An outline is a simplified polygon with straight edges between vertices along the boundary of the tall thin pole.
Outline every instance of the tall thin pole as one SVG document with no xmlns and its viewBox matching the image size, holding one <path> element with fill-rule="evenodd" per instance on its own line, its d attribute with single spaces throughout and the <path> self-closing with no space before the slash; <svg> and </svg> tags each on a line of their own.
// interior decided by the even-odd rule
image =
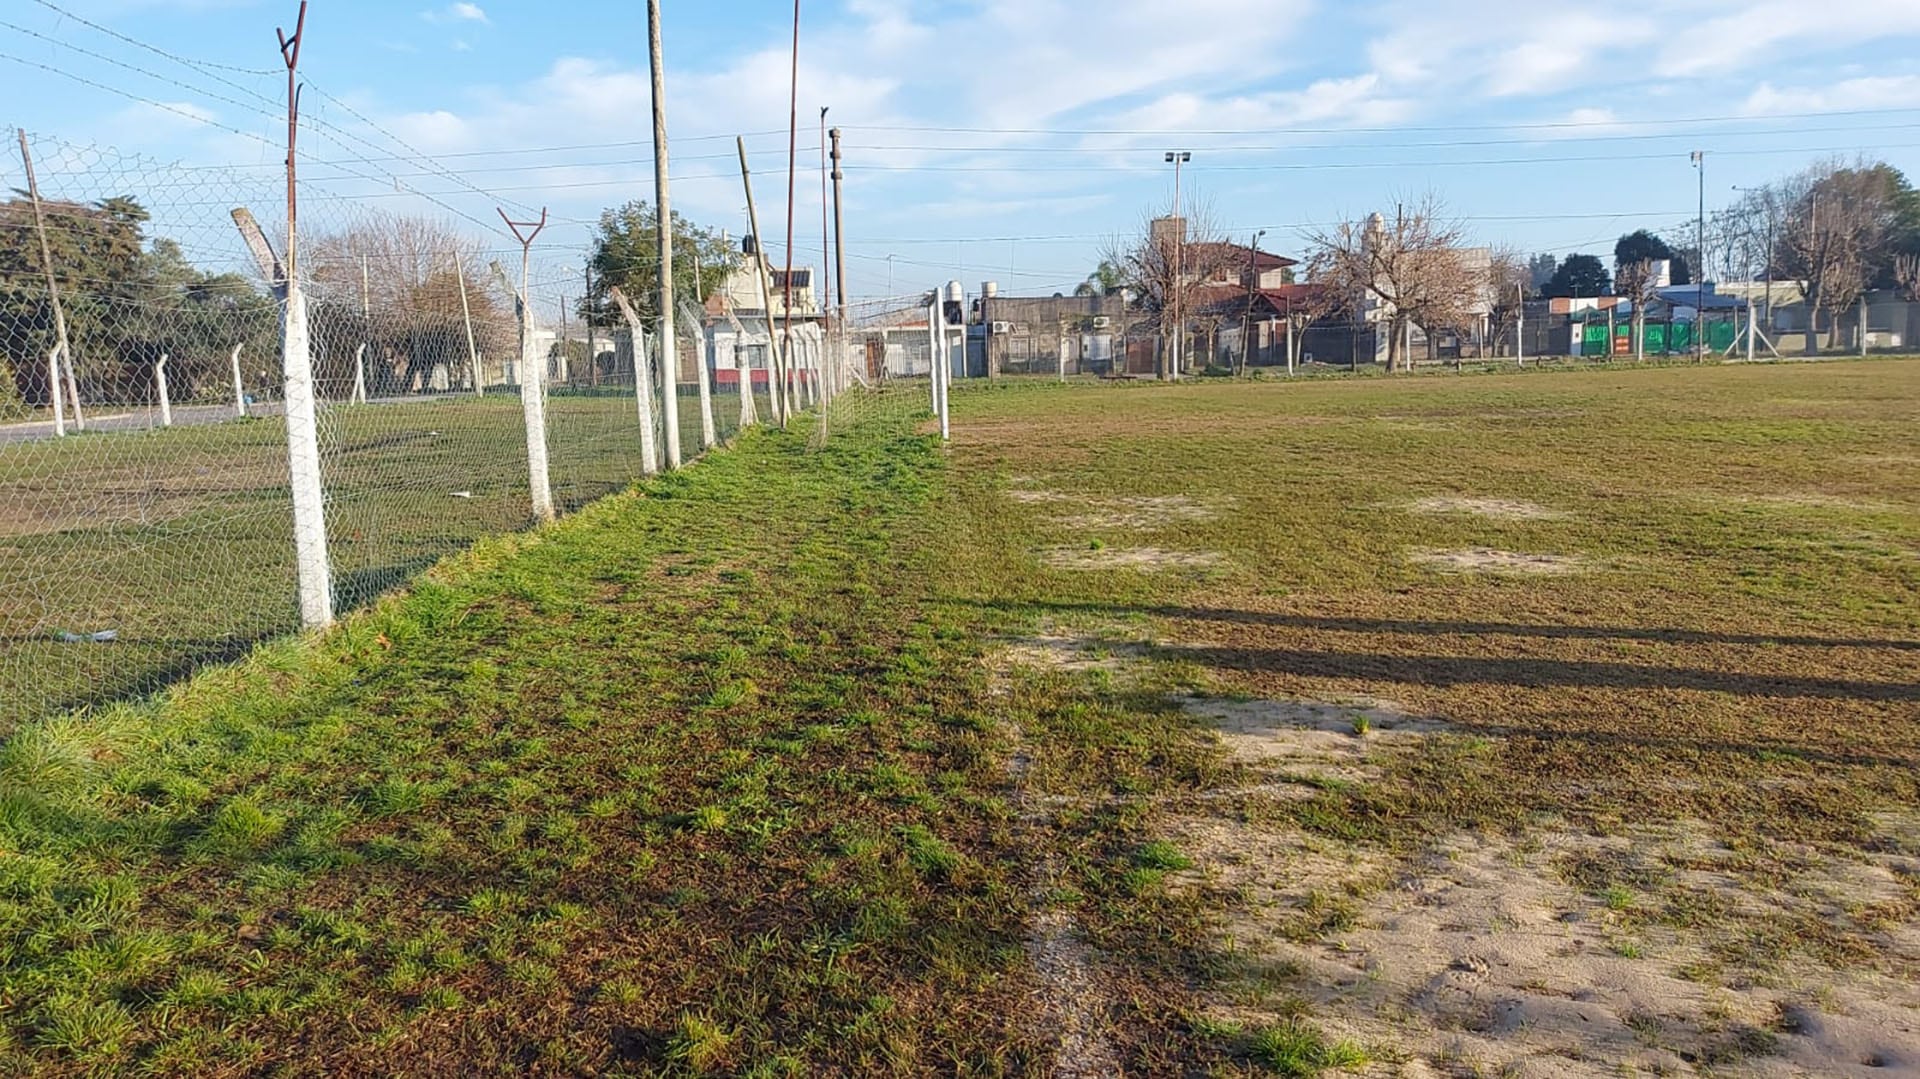
<svg viewBox="0 0 1920 1079">
<path fill-rule="evenodd" d="M 484 396 L 485 388 L 485 380 L 477 351 L 466 282 L 464 275 L 464 256 L 457 249 L 454 254 L 457 282 L 460 293 L 464 327 L 474 393 L 478 396 Z"/>
<path fill-rule="evenodd" d="M 1696 239 L 1697 257 L 1700 264 L 1696 280 L 1696 294 L 1695 340 L 1696 362 L 1704 362 L 1707 347 L 1704 296 L 1708 264 L 1708 254 L 1705 246 L 1704 225 L 1705 151 L 1695 153 L 1698 175 L 1698 207 L 1696 225 Z"/>
<path fill-rule="evenodd" d="M 736 137 L 751 232 L 754 238 L 760 297 L 768 328 L 769 374 L 769 388 L 775 421 L 784 427 L 787 421 L 787 414 L 780 385 L 780 373 L 790 360 L 784 355 L 783 342 L 776 337 L 771 306 L 771 282 L 764 245 L 757 221 L 757 211 L 752 189 L 744 138 Z M 746 380 L 745 393 L 751 394 L 751 368 L 744 372 Z"/>
<path fill-rule="evenodd" d="M 589 385 L 598 387 L 599 376 L 594 328 L 592 295 L 592 266 L 590 261 L 585 267 L 585 292 L 583 301 L 589 371 Z"/>
<path fill-rule="evenodd" d="M 794 216 L 797 172 L 797 105 L 798 53 L 800 37 L 801 0 L 795 0 L 794 8 L 790 95 L 790 143 L 786 224 L 786 268 L 784 284 L 783 338 L 791 344 L 793 300 L 793 256 Z M 791 358 L 789 354 L 787 367 L 792 368 Z"/>
<path fill-rule="evenodd" d="M 661 359 L 663 416 L 666 439 L 666 463 L 669 470 L 678 469 L 682 462 L 678 416 L 677 363 L 678 354 L 676 333 L 673 270 L 673 233 L 670 197 L 668 146 L 665 105 L 662 36 L 659 0 L 647 0 L 656 194 L 657 242 L 659 256 L 659 354 Z"/>
<path fill-rule="evenodd" d="M 365 372 L 365 358 L 369 349 L 371 333 L 370 304 L 370 275 L 368 257 L 363 253 L 362 258 L 363 340 L 356 354 L 352 398 L 355 403 L 366 403 L 367 399 Z"/>
<path fill-rule="evenodd" d="M 826 123 L 829 107 L 822 107 L 820 111 L 820 126 L 822 242 L 820 272 L 823 287 L 822 310 L 823 318 L 832 309 L 833 283 L 829 275 L 831 252 L 829 222 L 829 178 L 827 164 L 827 130 Z"/>
<path fill-rule="evenodd" d="M 25 131 L 17 128 L 21 153 L 29 185 L 29 193 L 55 325 L 58 353 L 64 363 L 68 392 L 71 398 L 76 430 L 85 431 L 85 423 L 80 401 L 64 311 L 61 301 L 45 226 L 35 171 Z M 57 364 L 55 376 L 49 385 L 49 397 L 56 397 L 60 393 Z"/>
<path fill-rule="evenodd" d="M 839 303 L 838 319 L 844 332 L 846 327 L 848 296 L 846 286 L 842 190 L 843 171 L 842 167 L 841 132 L 837 127 L 830 130 L 834 217 L 835 252 Z M 893 256 L 889 255 L 889 295 L 893 287 Z"/>
</svg>

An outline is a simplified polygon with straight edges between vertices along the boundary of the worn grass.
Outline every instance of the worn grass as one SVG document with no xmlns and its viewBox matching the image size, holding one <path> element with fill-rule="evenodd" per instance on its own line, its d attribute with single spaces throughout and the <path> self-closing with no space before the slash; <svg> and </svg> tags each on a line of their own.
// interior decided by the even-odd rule
<svg viewBox="0 0 1920 1079">
<path fill-rule="evenodd" d="M 149 703 L 25 726 L 0 748 L 0 1071 L 28 1073 L 1050 1074 L 1061 1025 L 1087 1030 L 1134 1074 L 1309 1074 L 1392 1059 L 1391 1048 L 1349 1043 L 1291 995 L 1287 971 L 1254 972 L 1218 944 L 1219 897 L 1173 883 L 1195 860 L 1166 836 L 1165 816 L 1244 778 L 1173 694 L 1390 698 L 1455 730 L 1387 760 L 1378 782 L 1320 781 L 1261 822 L 1394 858 L 1441 834 L 1699 821 L 1743 854 L 1757 881 L 1802 843 L 1838 851 L 1875 841 L 1874 820 L 1919 806 L 1915 671 L 1920 648 L 1920 363 L 1874 362 L 1265 384 L 962 387 L 949 452 L 928 440 L 917 396 L 880 397 L 828 444 L 772 433 L 531 536 L 487 543 L 319 642 L 276 644 Z M 1727 925 L 1725 967 L 1802 955 L 1864 969 L 1876 934 L 1915 911 L 1872 908 L 1816 920 L 1797 907 L 1758 927 L 1671 888 L 1663 866 L 1587 858 L 1555 867 L 1622 920 L 1624 947 L 1640 926 Z M 1411 563 L 1407 550 L 1478 547 L 1580 558 L 1575 575 L 1462 574 Z M 1092 991 L 1064 1000 L 1028 958 L 1041 909 L 1061 915 Z M 1094 640 L 1081 668 L 1006 667 L 996 642 L 1042 632 Z M 1527 501 L 1565 513 L 1516 521 L 1405 511 L 1435 495 Z M 1298 911 L 1300 933 L 1340 932 L 1381 882 L 1363 879 Z M 1045 555 L 1062 550 L 1207 552 L 1207 561 L 1063 568 Z M 1227 989 L 1263 1002 L 1261 1023 L 1222 1022 L 1206 1005 Z"/>
</svg>

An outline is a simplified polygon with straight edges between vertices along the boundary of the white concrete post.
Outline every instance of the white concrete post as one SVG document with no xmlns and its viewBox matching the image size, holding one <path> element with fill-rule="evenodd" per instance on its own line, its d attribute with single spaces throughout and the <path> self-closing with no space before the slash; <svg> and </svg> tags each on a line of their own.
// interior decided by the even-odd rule
<svg viewBox="0 0 1920 1079">
<path fill-rule="evenodd" d="M 66 433 L 65 411 L 60 379 L 59 350 L 57 346 L 48 352 L 49 396 L 53 407 L 55 431 L 57 437 L 65 437 Z"/>
<path fill-rule="evenodd" d="M 1863 292 L 1859 302 L 1859 356 L 1866 357 L 1868 353 L 1869 308 L 1867 295 Z"/>
<path fill-rule="evenodd" d="M 700 407 L 702 449 L 712 449 L 717 443 L 717 436 L 713 404 L 712 372 L 705 340 L 706 331 L 701 329 L 701 347 L 697 350 L 699 403 Z"/>
<path fill-rule="evenodd" d="M 303 626 L 309 630 L 330 626 L 334 617 L 324 514 L 324 502 L 317 431 L 317 405 L 312 376 L 308 312 L 298 281 L 288 281 L 283 331 L 284 405 L 289 452 L 290 486 L 292 491 L 299 598 Z"/>
<path fill-rule="evenodd" d="M 537 354 L 531 310 L 523 292 L 517 305 L 519 318 L 519 379 L 527 446 L 531 503 L 534 516 L 541 521 L 552 521 L 555 515 L 551 491 L 545 417 L 545 363 Z"/>
<path fill-rule="evenodd" d="M 166 367 L 169 357 L 164 352 L 155 365 L 156 389 L 162 427 L 172 426 L 172 418 L 166 371 Z"/>
<path fill-rule="evenodd" d="M 940 411 L 941 394 L 942 390 L 940 374 L 941 364 L 941 353 L 939 331 L 940 317 L 938 311 L 939 302 L 937 298 L 927 309 L 930 364 L 929 368 L 930 408 L 937 416 Z"/>
<path fill-rule="evenodd" d="M 1295 348 L 1293 324 L 1290 315 L 1286 322 L 1286 337 L 1285 344 L 1287 373 L 1290 377 L 1295 374 Z"/>
<path fill-rule="evenodd" d="M 1746 358 L 1749 363 L 1753 363 L 1756 357 L 1755 335 L 1756 329 L 1754 304 L 1750 293 L 1747 298 L 1747 320 L 1746 333 L 1747 339 Z"/>
<path fill-rule="evenodd" d="M 666 467 L 670 470 L 681 468 L 682 461 L 680 433 L 677 371 L 677 346 L 665 333 L 656 335 L 661 383 L 661 406 L 665 437 Z M 663 324 L 670 330 L 672 322 L 663 318 Z"/>
<path fill-rule="evenodd" d="M 240 418 L 247 418 L 248 412 L 240 363 L 240 356 L 245 343 L 237 343 L 231 353 L 230 362 L 235 401 L 236 415 Z"/>
<path fill-rule="evenodd" d="M 630 330 L 634 360 L 636 403 L 642 446 L 642 473 L 650 476 L 658 473 L 660 469 L 656 440 L 657 436 L 652 397 L 652 380 L 646 353 L 646 336 L 639 316 L 619 287 L 609 288 L 609 297 L 619 309 Z"/>
<path fill-rule="evenodd" d="M 355 359 L 354 384 L 352 395 L 352 402 L 363 404 L 368 400 L 365 377 L 364 358 L 367 346 L 364 342 L 358 346 Z"/>
</svg>

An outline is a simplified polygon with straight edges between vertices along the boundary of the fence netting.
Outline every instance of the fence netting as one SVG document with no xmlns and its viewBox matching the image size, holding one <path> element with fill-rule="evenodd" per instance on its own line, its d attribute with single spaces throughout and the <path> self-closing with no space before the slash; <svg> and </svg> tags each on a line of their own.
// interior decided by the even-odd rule
<svg viewBox="0 0 1920 1079">
<path fill-rule="evenodd" d="M 29 134 L 38 200 L 31 197 L 22 158 L 0 153 L 0 298 L 0 734 L 27 718 L 149 692 L 203 664 L 229 658 L 301 626 L 280 350 L 282 309 L 230 214 L 248 207 L 278 249 L 285 239 L 285 179 L 279 162 L 202 169 Z M 448 216 L 392 213 L 361 189 L 338 195 L 323 178 L 300 185 L 298 272 L 308 309 L 331 594 L 336 611 L 359 606 L 478 539 L 532 522 L 523 382 L 539 385 L 553 504 L 562 514 L 627 486 L 667 460 L 667 409 L 676 413 L 683 461 L 777 416 L 776 392 L 814 409 L 825 386 L 850 382 L 825 370 L 848 355 L 847 336 L 812 323 L 795 328 L 796 370 L 784 381 L 771 377 L 773 342 L 790 328 L 761 319 L 715 319 L 692 303 L 677 311 L 675 341 L 663 344 L 655 326 L 587 325 L 579 316 L 586 250 L 535 246 L 524 277 L 527 349 L 521 347 L 522 248 Z"/>
</svg>

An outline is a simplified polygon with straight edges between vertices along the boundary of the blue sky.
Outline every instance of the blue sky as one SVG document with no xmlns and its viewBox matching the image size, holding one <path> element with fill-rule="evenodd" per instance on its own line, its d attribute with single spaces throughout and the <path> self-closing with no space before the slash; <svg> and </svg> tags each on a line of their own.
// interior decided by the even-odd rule
<svg viewBox="0 0 1920 1079">
<path fill-rule="evenodd" d="M 1185 187 L 1235 237 L 1265 228 L 1264 249 L 1299 254 L 1302 229 L 1434 192 L 1476 241 L 1532 251 L 1605 253 L 1623 230 L 1676 228 L 1691 218 L 1697 194 L 1689 150 L 1708 150 L 1708 208 L 1732 199 L 1731 188 L 1798 170 L 1820 157 L 1872 155 L 1920 176 L 1920 4 L 1912 0 L 1649 0 L 1616 9 L 1525 0 L 949 0 L 803 0 L 798 259 L 816 262 L 819 244 L 818 108 L 846 130 L 849 279 L 856 296 L 908 293 L 954 276 L 1020 293 L 1071 289 L 1110 240 L 1170 203 L 1166 148 L 1193 150 Z M 501 202 L 555 213 L 544 266 L 573 260 L 599 207 L 652 194 L 644 15 L 639 0 L 408 2 L 395 0 L 313 0 L 302 70 L 317 89 L 305 102 L 316 129 L 302 142 L 316 201 L 435 213 L 478 235 Z M 0 14 L 0 120 L 75 144 L 111 147 L 106 159 L 236 165 L 229 191 L 257 181 L 268 200 L 280 134 L 274 26 L 292 26 L 296 0 L 57 0 L 56 7 L 151 47 L 228 67 L 186 66 L 31 0 L 8 0 Z M 746 226 L 731 136 L 747 134 L 764 228 L 778 248 L 784 226 L 789 6 L 781 2 L 664 0 L 676 209 L 738 235 Z M 145 182 L 149 166 L 126 166 L 129 183 Z M 184 174 L 157 170 L 177 194 Z"/>
</svg>

